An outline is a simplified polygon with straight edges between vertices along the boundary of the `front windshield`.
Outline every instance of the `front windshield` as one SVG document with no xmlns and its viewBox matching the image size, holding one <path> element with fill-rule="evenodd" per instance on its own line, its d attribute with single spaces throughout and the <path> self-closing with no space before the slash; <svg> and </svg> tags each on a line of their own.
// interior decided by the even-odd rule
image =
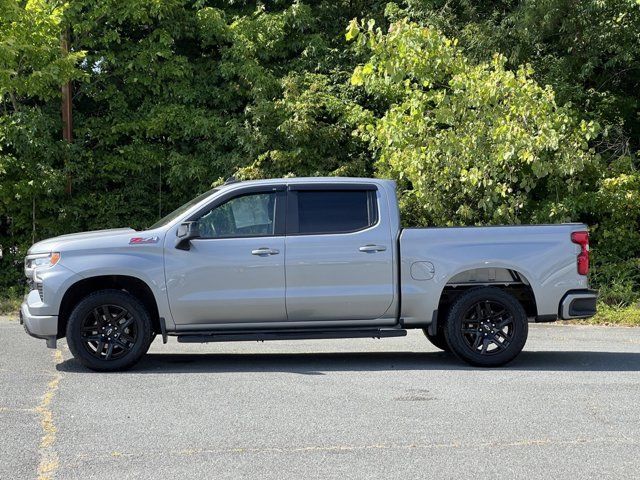
<svg viewBox="0 0 640 480">
<path fill-rule="evenodd" d="M 198 196 L 186 203 L 176 209 L 159 220 L 148 228 L 150 230 L 154 229 L 159 228 L 169 223 L 181 215 L 193 206 L 219 190 L 218 188 L 214 188 Z"/>
</svg>

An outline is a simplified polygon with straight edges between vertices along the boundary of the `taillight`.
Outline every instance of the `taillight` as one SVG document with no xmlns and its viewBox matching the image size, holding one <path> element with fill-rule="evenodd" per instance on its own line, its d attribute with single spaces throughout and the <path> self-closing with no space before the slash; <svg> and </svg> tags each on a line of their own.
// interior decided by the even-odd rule
<svg viewBox="0 0 640 480">
<path fill-rule="evenodd" d="M 589 237 L 588 232 L 584 231 L 577 232 L 572 232 L 571 237 L 572 242 L 577 244 L 581 246 L 581 251 L 577 258 L 577 270 L 580 275 L 587 275 L 589 270 Z"/>
</svg>

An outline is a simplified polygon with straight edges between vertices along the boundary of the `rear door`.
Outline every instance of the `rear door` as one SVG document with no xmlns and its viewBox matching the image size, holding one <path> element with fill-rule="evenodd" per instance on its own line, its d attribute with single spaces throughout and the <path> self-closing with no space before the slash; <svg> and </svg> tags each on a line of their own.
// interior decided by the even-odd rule
<svg viewBox="0 0 640 480">
<path fill-rule="evenodd" d="M 373 320 L 384 316 L 394 299 L 393 270 L 393 241 L 386 210 L 380 216 L 383 194 L 375 184 L 293 184 L 289 186 L 287 209 L 287 226 L 285 271 L 286 275 L 286 306 L 289 321 L 326 321 Z"/>
</svg>

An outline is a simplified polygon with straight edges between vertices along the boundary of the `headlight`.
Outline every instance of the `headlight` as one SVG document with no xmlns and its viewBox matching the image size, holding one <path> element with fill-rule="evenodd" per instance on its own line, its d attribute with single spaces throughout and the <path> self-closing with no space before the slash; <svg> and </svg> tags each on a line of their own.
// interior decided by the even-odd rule
<svg viewBox="0 0 640 480">
<path fill-rule="evenodd" d="M 48 268 L 53 266 L 57 264 L 61 257 L 59 252 L 53 252 L 46 254 L 39 254 L 26 257 L 25 265 L 25 269 L 44 268 Z"/>
</svg>

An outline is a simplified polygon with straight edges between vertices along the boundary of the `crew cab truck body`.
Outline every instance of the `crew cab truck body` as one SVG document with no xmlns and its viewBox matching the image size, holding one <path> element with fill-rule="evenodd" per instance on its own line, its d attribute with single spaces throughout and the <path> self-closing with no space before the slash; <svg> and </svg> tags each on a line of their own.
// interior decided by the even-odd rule
<svg viewBox="0 0 640 480">
<path fill-rule="evenodd" d="M 56 340 L 66 336 L 71 351 L 84 365 L 96 370 L 116 370 L 131 366 L 145 353 L 156 334 L 177 336 L 180 342 L 316 338 L 342 338 L 404 336 L 407 328 L 421 328 L 433 344 L 476 366 L 498 366 L 512 360 L 522 349 L 527 338 L 528 322 L 590 317 L 595 313 L 596 293 L 588 288 L 588 235 L 583 224 L 456 228 L 401 229 L 394 181 L 352 178 L 293 178 L 229 183 L 205 193 L 170 214 L 145 231 L 118 229 L 66 235 L 35 243 L 28 252 L 24 269 L 31 286 L 19 313 L 28 333 L 55 348 Z"/>
</svg>

